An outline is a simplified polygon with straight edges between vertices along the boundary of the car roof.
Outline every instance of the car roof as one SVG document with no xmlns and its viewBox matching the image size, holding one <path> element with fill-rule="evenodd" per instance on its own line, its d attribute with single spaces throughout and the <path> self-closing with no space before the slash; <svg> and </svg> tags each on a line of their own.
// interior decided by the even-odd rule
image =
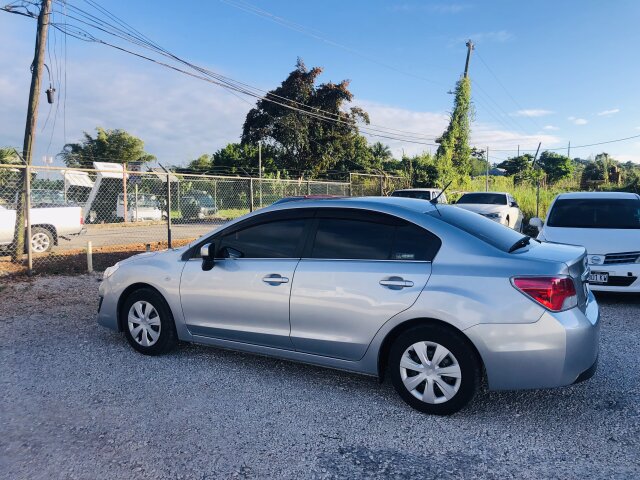
<svg viewBox="0 0 640 480">
<path fill-rule="evenodd" d="M 271 211 L 298 208 L 330 207 L 341 208 L 355 208 L 370 209 L 379 211 L 400 210 L 406 210 L 423 213 L 435 210 L 437 207 L 431 203 L 424 200 L 404 197 L 338 197 L 336 198 L 312 199 L 275 204 L 263 209 Z"/>
<path fill-rule="evenodd" d="M 563 193 L 558 195 L 557 199 L 636 199 L 640 198 L 638 194 L 627 192 L 572 192 L 568 193 Z"/>
</svg>

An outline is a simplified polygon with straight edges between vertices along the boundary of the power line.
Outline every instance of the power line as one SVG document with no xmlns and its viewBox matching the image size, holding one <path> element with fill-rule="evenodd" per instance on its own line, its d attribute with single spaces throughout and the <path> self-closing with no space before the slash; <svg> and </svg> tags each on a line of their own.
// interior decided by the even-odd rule
<svg viewBox="0 0 640 480">
<path fill-rule="evenodd" d="M 516 100 L 503 83 L 490 67 L 480 54 L 476 52 L 476 55 L 484 66 L 495 79 L 498 84 L 512 101 L 516 107 L 520 110 L 525 110 L 517 100 Z M 531 122 L 535 128 L 542 130 L 541 126 L 531 117 L 527 117 Z"/>
<path fill-rule="evenodd" d="M 66 2 L 72 8 L 82 16 L 85 20 L 67 14 L 67 17 L 86 25 L 122 39 L 170 58 L 230 86 L 245 88 L 253 93 L 260 92 L 259 98 L 273 103 L 273 97 L 284 102 L 292 103 L 301 107 L 310 109 L 311 113 L 315 113 L 335 119 L 337 123 L 350 123 L 344 120 L 343 114 L 326 111 L 300 102 L 265 91 L 247 84 L 216 73 L 193 64 L 180 58 L 146 38 L 142 39 L 136 35 L 131 34 L 88 13 L 81 9 Z M 375 137 L 371 132 L 383 133 L 403 137 L 397 139 L 406 141 L 417 140 L 433 140 L 433 137 L 427 137 L 420 133 L 401 130 L 369 123 L 361 127 L 365 133 Z M 93 42 L 98 40 L 76 25 L 77 33 L 88 34 Z M 100 43 L 108 43 L 102 41 Z"/>
<path fill-rule="evenodd" d="M 254 15 L 259 16 L 285 27 L 303 34 L 366 59 L 372 62 L 399 73 L 428 82 L 439 85 L 444 86 L 443 82 L 438 82 L 399 68 L 394 67 L 355 49 L 335 41 L 328 38 L 322 33 L 281 17 L 262 9 L 242 0 L 220 0 L 225 4 Z M 508 129 L 514 128 L 506 124 L 499 114 L 494 114 L 494 107 L 484 101 L 476 97 L 476 102 L 481 104 L 486 108 L 488 113 L 492 117 Z M 526 136 L 522 138 L 528 138 L 534 136 L 527 133 L 517 121 L 504 112 L 506 116 L 517 129 Z M 474 81 L 474 83 L 478 88 L 480 94 L 486 96 L 489 102 L 493 102 L 499 110 L 503 109 Z"/>
</svg>

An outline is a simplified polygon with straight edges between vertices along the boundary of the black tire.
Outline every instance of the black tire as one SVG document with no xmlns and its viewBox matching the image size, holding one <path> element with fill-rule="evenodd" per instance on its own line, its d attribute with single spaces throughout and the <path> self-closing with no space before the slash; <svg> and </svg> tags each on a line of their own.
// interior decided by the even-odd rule
<svg viewBox="0 0 640 480">
<path fill-rule="evenodd" d="M 41 227 L 32 227 L 31 232 L 31 239 L 29 240 L 31 244 L 32 252 L 37 253 L 44 253 L 49 252 L 52 248 L 54 244 L 54 236 L 51 231 L 45 228 Z"/>
<path fill-rule="evenodd" d="M 131 293 L 126 299 L 123 304 L 120 312 L 122 323 L 122 327 L 128 342 L 134 349 L 141 353 L 148 355 L 160 355 L 168 352 L 175 348 L 177 344 L 177 335 L 174 320 L 170 309 L 167 303 L 160 293 L 150 288 L 142 288 Z M 146 338 L 148 344 L 152 334 L 147 334 L 145 330 L 141 331 L 134 337 L 130 328 L 128 317 L 133 305 L 139 302 L 145 302 L 154 308 L 159 318 L 159 330 L 156 330 L 155 326 L 149 326 L 154 332 L 159 331 L 159 337 L 155 340 L 153 344 L 145 346 L 141 343 L 142 339 L 142 335 L 148 335 Z M 135 332 L 136 323 L 132 324 Z"/>
<path fill-rule="evenodd" d="M 510 223 L 510 219 L 508 215 L 506 218 L 507 225 L 510 229 L 511 228 Z"/>
<path fill-rule="evenodd" d="M 439 415 L 449 415 L 458 411 L 471 401 L 480 384 L 481 378 L 481 365 L 476 353 L 463 336 L 455 331 L 439 325 L 427 325 L 412 328 L 400 334 L 391 347 L 388 364 L 389 372 L 393 386 L 402 399 L 413 408 L 425 413 Z M 461 374 L 457 392 L 448 400 L 444 400 L 440 403 L 428 403 L 416 397 L 405 386 L 401 372 L 400 363 L 405 351 L 418 342 L 433 342 L 445 347 L 457 361 Z M 437 385 L 434 390 L 439 401 L 445 398 L 443 391 Z M 453 363 L 450 356 L 446 356 L 439 362 L 439 366 L 445 367 L 447 363 Z M 423 394 L 426 387 L 426 382 L 421 382 L 415 389 L 418 395 L 421 385 Z M 427 353 L 427 358 L 432 361 L 435 348 Z M 453 378 L 445 377 L 445 382 L 458 382 Z"/>
</svg>

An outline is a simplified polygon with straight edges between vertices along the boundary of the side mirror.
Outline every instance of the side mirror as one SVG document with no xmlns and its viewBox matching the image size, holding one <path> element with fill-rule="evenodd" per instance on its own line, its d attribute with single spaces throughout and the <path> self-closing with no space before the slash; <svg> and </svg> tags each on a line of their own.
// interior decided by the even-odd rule
<svg viewBox="0 0 640 480">
<path fill-rule="evenodd" d="M 540 218 L 536 217 L 534 217 L 529 220 L 529 224 L 530 226 L 536 228 L 539 232 L 543 227 L 543 222 Z"/>
<path fill-rule="evenodd" d="M 208 271 L 212 269 L 214 265 L 214 248 L 213 244 L 209 243 L 202 246 L 200 250 L 200 254 L 202 261 L 202 271 Z"/>
<path fill-rule="evenodd" d="M 510 206 L 513 207 L 517 208 L 518 207 L 518 203 L 514 201 L 510 203 Z"/>
</svg>

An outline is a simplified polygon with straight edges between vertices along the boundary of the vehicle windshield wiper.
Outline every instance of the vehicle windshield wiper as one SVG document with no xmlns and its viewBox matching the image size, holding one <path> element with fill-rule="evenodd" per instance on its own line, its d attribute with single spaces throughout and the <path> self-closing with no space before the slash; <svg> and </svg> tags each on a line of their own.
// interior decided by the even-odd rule
<svg viewBox="0 0 640 480">
<path fill-rule="evenodd" d="M 514 243 L 510 248 L 508 252 L 509 253 L 511 253 L 529 244 L 531 239 L 531 237 L 527 236 L 523 236 L 523 237 Z"/>
</svg>

